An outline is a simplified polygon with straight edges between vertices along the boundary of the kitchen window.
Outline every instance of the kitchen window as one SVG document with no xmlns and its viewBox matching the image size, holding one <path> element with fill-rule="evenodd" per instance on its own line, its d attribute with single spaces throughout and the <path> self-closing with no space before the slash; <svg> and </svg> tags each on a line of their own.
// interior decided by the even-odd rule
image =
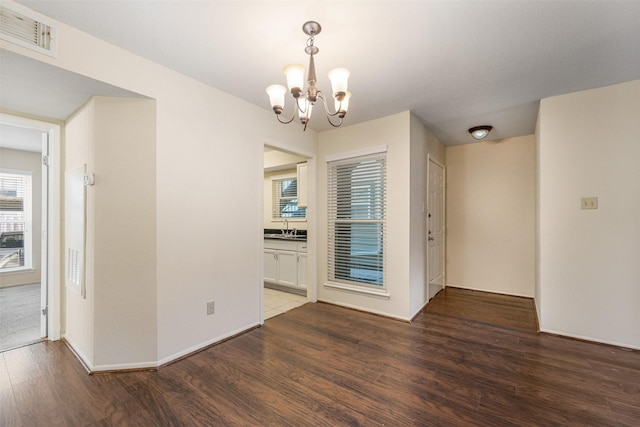
<svg viewBox="0 0 640 427">
<path fill-rule="evenodd" d="M 329 282 L 345 284 L 350 286 L 383 289 L 385 285 L 385 232 L 386 178 L 386 146 L 375 150 L 368 150 L 366 154 L 327 161 L 328 171 L 328 276 Z"/>
<path fill-rule="evenodd" d="M 306 219 L 306 208 L 298 207 L 298 195 L 297 174 L 291 174 L 289 175 L 283 175 L 272 178 L 272 215 L 274 220 L 302 220 Z"/>
</svg>

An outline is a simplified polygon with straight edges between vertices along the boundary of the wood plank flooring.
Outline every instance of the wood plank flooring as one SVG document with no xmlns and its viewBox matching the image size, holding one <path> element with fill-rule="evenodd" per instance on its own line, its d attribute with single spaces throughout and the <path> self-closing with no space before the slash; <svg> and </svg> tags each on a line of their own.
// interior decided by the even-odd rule
<svg viewBox="0 0 640 427">
<path fill-rule="evenodd" d="M 325 304 L 307 304 L 267 321 L 264 326 L 156 371 L 88 376 L 63 343 L 44 342 L 0 354 L 0 426 L 235 426 L 466 426 L 550 425 L 640 426 L 640 352 L 537 333 L 532 300 L 450 288 L 446 289 L 410 324 Z"/>
</svg>

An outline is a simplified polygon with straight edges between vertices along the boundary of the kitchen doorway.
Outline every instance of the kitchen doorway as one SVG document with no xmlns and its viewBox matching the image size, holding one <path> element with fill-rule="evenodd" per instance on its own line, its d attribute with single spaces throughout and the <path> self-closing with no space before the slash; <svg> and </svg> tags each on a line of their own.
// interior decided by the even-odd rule
<svg viewBox="0 0 640 427">
<path fill-rule="evenodd" d="M 262 248 L 263 260 L 263 320 L 269 319 L 310 301 L 315 301 L 315 281 L 310 281 L 309 242 L 313 237 L 313 199 L 309 197 L 309 167 L 313 160 L 303 155 L 295 154 L 275 147 L 264 145 L 263 204 L 263 244 Z"/>
</svg>

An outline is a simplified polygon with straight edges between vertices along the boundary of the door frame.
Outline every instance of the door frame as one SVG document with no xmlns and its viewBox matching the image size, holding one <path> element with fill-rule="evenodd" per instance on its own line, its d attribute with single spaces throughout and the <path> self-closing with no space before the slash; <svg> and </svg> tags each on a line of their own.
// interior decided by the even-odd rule
<svg viewBox="0 0 640 427">
<path fill-rule="evenodd" d="M 259 254 L 258 254 L 260 277 L 259 284 L 260 288 L 259 297 L 259 324 L 264 325 L 264 260 L 263 256 L 264 252 L 264 216 L 263 212 L 264 206 L 264 148 L 266 147 L 280 151 L 307 158 L 308 172 L 308 186 L 307 190 L 309 195 L 307 209 L 307 269 L 306 286 L 307 301 L 317 303 L 317 203 L 315 195 L 317 194 L 317 154 L 295 149 L 289 146 L 285 146 L 276 141 L 272 141 L 262 140 L 261 145 L 260 169 L 260 179 L 259 184 L 260 198 L 259 221 L 260 226 L 259 231 Z"/>
<path fill-rule="evenodd" d="M 61 168 L 61 123 L 50 122 L 21 116 L 14 114 L 0 113 L 0 123 L 15 126 L 39 130 L 48 135 L 48 158 L 47 189 L 42 194 L 48 194 L 48 205 L 43 207 L 43 212 L 45 208 L 48 225 L 46 229 L 46 236 L 43 236 L 43 244 L 46 240 L 46 259 L 41 259 L 41 264 L 47 264 L 45 276 L 47 284 L 46 300 L 47 306 L 47 339 L 52 341 L 59 340 L 61 335 L 61 305 L 60 268 L 61 258 L 60 254 L 61 240 L 61 178 L 60 174 Z"/>
<path fill-rule="evenodd" d="M 426 196 L 427 206 L 426 225 L 425 229 L 429 231 L 429 221 L 428 214 L 431 210 L 431 207 L 429 203 L 430 187 L 431 184 L 430 175 L 432 163 L 441 168 L 443 172 L 443 204 L 442 209 L 443 231 L 444 233 L 442 247 L 443 252 L 442 257 L 443 289 L 446 289 L 446 166 L 441 162 L 429 153 L 427 157 L 427 175 Z M 428 233 L 425 233 L 425 253 L 427 270 L 426 273 L 426 283 L 427 301 L 429 301 L 430 295 L 430 278 L 431 266 L 429 260 L 429 248 Z"/>
</svg>

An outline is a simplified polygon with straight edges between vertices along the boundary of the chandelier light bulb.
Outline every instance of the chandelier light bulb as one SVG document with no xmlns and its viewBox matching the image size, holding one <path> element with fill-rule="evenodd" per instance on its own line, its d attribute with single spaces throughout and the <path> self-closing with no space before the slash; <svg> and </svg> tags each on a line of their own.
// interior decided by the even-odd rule
<svg viewBox="0 0 640 427">
<path fill-rule="evenodd" d="M 290 64 L 285 66 L 283 70 L 284 74 L 286 75 L 288 88 L 293 93 L 297 91 L 298 93 L 301 92 L 304 87 L 304 81 L 305 67 L 300 64 Z"/>
<path fill-rule="evenodd" d="M 334 96 L 341 93 L 346 93 L 348 88 L 348 79 L 350 75 L 350 71 L 345 68 L 336 68 L 331 70 L 328 74 L 329 79 L 330 79 Z"/>
<path fill-rule="evenodd" d="M 278 107 L 281 113 L 284 106 L 284 102 L 285 94 L 287 89 L 283 86 L 278 84 L 274 84 L 267 87 L 266 92 L 269 96 L 271 106 L 275 111 Z"/>
</svg>

